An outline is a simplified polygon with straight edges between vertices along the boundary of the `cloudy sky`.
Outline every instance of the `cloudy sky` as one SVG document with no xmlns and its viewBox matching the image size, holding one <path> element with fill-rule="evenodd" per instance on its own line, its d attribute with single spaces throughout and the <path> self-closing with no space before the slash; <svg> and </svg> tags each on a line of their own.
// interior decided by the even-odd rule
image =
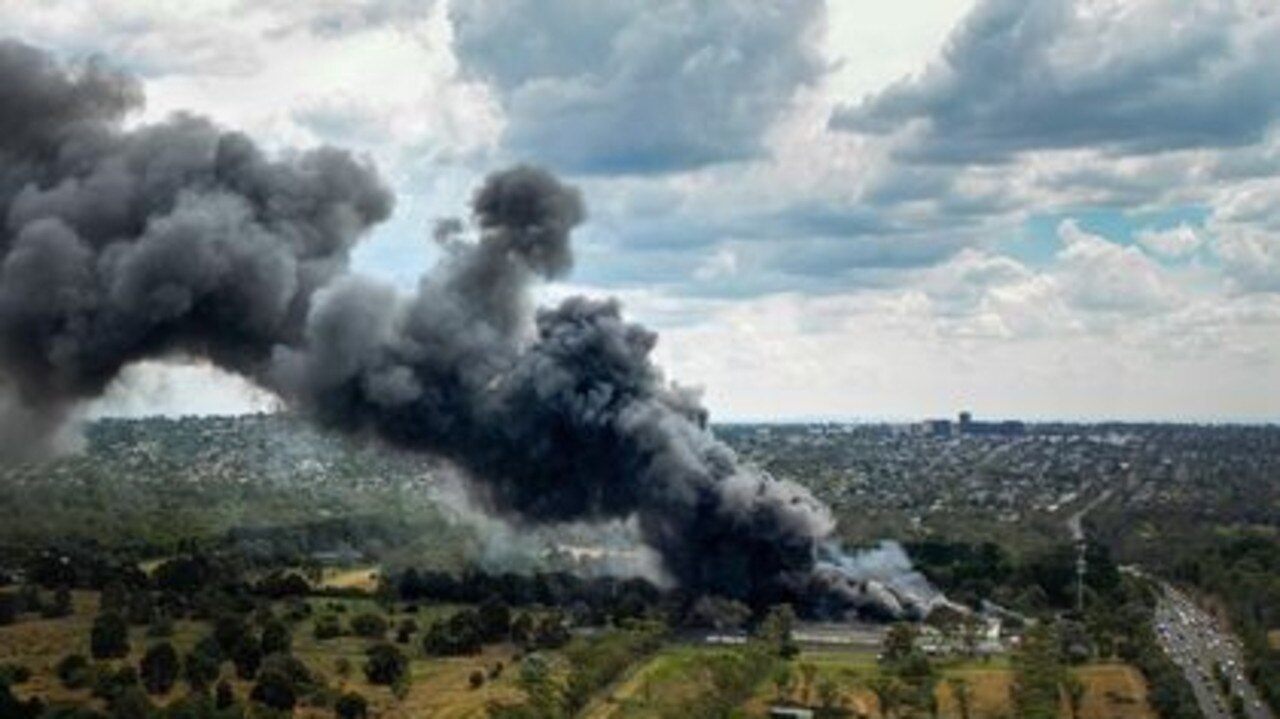
<svg viewBox="0 0 1280 719">
<path fill-rule="evenodd" d="M 97 54 L 143 77 L 149 101 L 139 124 L 185 109 L 247 131 L 277 151 L 331 142 L 371 155 L 398 194 L 397 213 L 359 248 L 356 266 L 409 288 L 434 258 L 429 229 L 441 218 L 462 214 L 471 190 L 486 172 L 520 160 L 545 164 L 581 186 L 591 210 L 571 280 L 546 290 L 546 300 L 574 292 L 619 295 L 633 317 L 662 330 L 659 357 L 674 380 L 703 387 L 716 418 L 912 418 L 970 408 L 978 415 L 1041 418 L 1280 419 L 1280 52 L 1280 13 L 1273 0 L 827 0 L 374 0 L 356 2 L 0 0 L 0 28 L 76 62 Z M 132 372 L 105 404 L 107 412 L 234 411 L 266 401 L 202 368 L 148 366 Z"/>
</svg>

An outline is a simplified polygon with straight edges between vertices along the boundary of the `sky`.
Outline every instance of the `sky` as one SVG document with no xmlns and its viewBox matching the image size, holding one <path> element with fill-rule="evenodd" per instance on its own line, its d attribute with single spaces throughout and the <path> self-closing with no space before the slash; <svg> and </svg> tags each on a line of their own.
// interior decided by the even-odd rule
<svg viewBox="0 0 1280 719">
<path fill-rule="evenodd" d="M 521 161 L 545 165 L 581 187 L 591 217 L 577 235 L 575 273 L 543 291 L 545 303 L 575 293 L 619 296 L 631 317 L 661 331 L 657 356 L 674 382 L 702 388 L 714 419 L 911 419 L 971 409 L 978 417 L 1248 421 L 1280 419 L 1280 57 L 1280 11 L 1272 0 L 917 0 L 906 4 L 861 0 L 366 0 L 362 2 L 0 0 L 0 28 L 75 63 L 98 56 L 143 78 L 147 109 L 128 121 L 139 125 L 185 110 L 247 132 L 276 152 L 333 143 L 371 156 L 398 196 L 395 215 L 363 241 L 353 260 L 358 269 L 409 289 L 438 256 L 429 238 L 436 221 L 465 215 L 469 195 L 485 174 Z M 272 398 L 208 367 L 149 363 L 133 368 L 93 410 L 98 414 L 227 413 L 272 407 Z"/>
</svg>

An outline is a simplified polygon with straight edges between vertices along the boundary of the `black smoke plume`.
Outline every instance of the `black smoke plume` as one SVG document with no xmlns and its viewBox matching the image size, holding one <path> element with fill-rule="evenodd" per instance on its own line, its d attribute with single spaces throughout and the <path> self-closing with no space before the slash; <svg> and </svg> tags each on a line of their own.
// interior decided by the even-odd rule
<svg viewBox="0 0 1280 719">
<path fill-rule="evenodd" d="M 127 130 L 121 121 L 143 101 L 137 82 L 96 62 L 68 69 L 38 50 L 12 41 L 0 45 L 0 255 L 0 368 L 6 421 L 0 427 L 10 456 L 56 426 L 76 403 L 98 396 L 132 361 L 177 356 L 205 358 L 268 388 L 327 427 L 446 457 L 463 469 L 483 506 L 519 524 L 633 519 L 672 577 L 687 589 L 764 603 L 786 600 L 841 610 L 875 608 L 897 615 L 912 610 L 911 599 L 857 574 L 854 564 L 820 559 L 834 526 L 828 510 L 806 490 L 743 465 L 706 429 L 707 413 L 694 395 L 669 383 L 650 359 L 657 335 L 623 318 L 617 301 L 575 297 L 550 310 L 532 307 L 533 284 L 562 276 L 571 269 L 570 233 L 586 216 L 579 193 L 540 169 L 521 166 L 490 176 L 472 198 L 473 238 L 455 221 L 436 233 L 446 256 L 409 295 L 347 271 L 348 253 L 356 239 L 390 214 L 393 200 L 370 165 L 339 150 L 323 148 L 270 159 L 247 138 L 189 114 Z"/>
<path fill-rule="evenodd" d="M 95 61 L 68 70 L 37 49 L 12 41 L 0 41 L 0 320 L 0 449 L 11 455 L 40 450 L 40 441 L 80 400 L 98 396 L 128 363 L 151 357 L 186 355 L 205 358 L 230 371 L 260 379 L 277 344 L 300 342 L 315 292 L 345 271 L 348 252 L 357 237 L 390 214 L 393 199 L 368 165 L 339 150 L 319 149 L 271 161 L 243 134 L 223 131 L 206 120 L 186 114 L 127 132 L 120 123 L 143 99 L 138 82 Z"/>
</svg>

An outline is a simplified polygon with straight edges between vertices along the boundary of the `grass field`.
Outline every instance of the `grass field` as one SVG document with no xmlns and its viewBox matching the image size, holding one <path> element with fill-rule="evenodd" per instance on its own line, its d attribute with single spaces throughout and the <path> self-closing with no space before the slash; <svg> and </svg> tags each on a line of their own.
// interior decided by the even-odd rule
<svg viewBox="0 0 1280 719">
<path fill-rule="evenodd" d="M 693 646 L 674 646 L 665 649 L 643 665 L 634 668 L 619 681 L 602 691 L 581 714 L 582 719 L 615 719 L 658 716 L 663 708 L 680 706 L 705 690 L 699 668 L 710 658 L 730 650 Z"/>
<path fill-rule="evenodd" d="M 583 719 L 639 719 L 669 715 L 686 699 L 701 691 L 698 666 L 721 649 L 683 646 L 665 650 L 606 691 L 582 714 Z M 882 719 L 873 694 L 866 684 L 878 671 L 873 652 L 806 652 L 791 663 L 793 679 L 781 698 L 786 702 L 817 705 L 817 686 L 828 679 L 840 688 L 840 703 L 856 716 Z M 1083 666 L 1075 671 L 1088 687 L 1079 719 L 1156 719 L 1146 701 L 1146 684 L 1134 668 L 1119 663 Z M 973 693 L 971 716 L 976 719 L 1013 716 L 1008 694 L 1014 673 L 1005 660 L 998 659 L 988 662 L 959 662 L 944 666 L 938 692 L 942 718 L 961 716 L 944 679 L 959 676 L 968 681 Z M 743 709 L 746 717 L 766 717 L 769 707 L 780 701 L 775 684 L 766 680 Z M 814 666 L 812 683 L 805 682 L 799 668 L 803 663 Z M 1064 703 L 1061 717 L 1071 716 Z"/>
<path fill-rule="evenodd" d="M 363 611 L 381 611 L 373 600 L 357 598 L 312 598 L 313 616 L 293 626 L 293 652 L 335 692 L 357 691 L 369 700 L 373 716 L 394 719 L 441 717 L 445 719 L 480 719 L 491 702 L 518 702 L 514 648 L 503 645 L 489 647 L 483 655 L 461 658 L 427 658 L 417 647 L 418 636 L 403 648 L 411 658 L 412 683 L 406 695 L 397 699 L 388 688 L 369 685 L 362 674 L 364 652 L 374 641 L 349 635 L 321 641 L 313 637 L 314 616 L 334 612 L 347 619 Z M 583 719 L 637 719 L 679 715 L 680 709 L 711 688 L 704 668 L 709 661 L 734 650 L 700 645 L 671 645 L 626 673 L 596 697 L 579 716 Z M 15 689 L 21 697 L 39 696 L 51 702 L 90 703 L 89 690 L 70 691 L 61 686 L 54 671 L 58 660 L 71 653 L 88 654 L 88 633 L 98 605 L 95 593 L 77 592 L 73 596 L 74 614 L 60 619 L 23 618 L 18 624 L 0 628 L 0 662 L 18 662 L 32 669 L 33 678 Z M 874 652 L 838 651 L 806 651 L 790 663 L 790 681 L 781 694 L 773 680 L 764 681 L 742 708 L 745 717 L 763 717 L 777 701 L 818 705 L 818 686 L 829 681 L 839 689 L 839 703 L 857 715 L 882 719 L 867 683 L 878 671 Z M 1087 688 L 1080 719 L 1155 719 L 1146 701 L 1146 688 L 1140 673 L 1124 664 L 1094 664 L 1075 669 Z M 943 663 L 938 695 L 942 718 L 960 716 L 945 679 L 962 676 L 972 689 L 972 718 L 1012 716 L 1009 694 L 1013 673 L 1005 659 Z M 184 653 L 211 630 L 204 622 L 178 621 L 169 640 Z M 388 614 L 392 628 L 410 616 L 422 627 L 458 609 L 453 605 L 422 606 L 415 614 Z M 136 664 L 154 639 L 146 637 L 145 628 L 132 628 L 130 662 Z M 507 668 L 498 678 L 472 689 L 468 678 L 476 669 L 485 672 L 499 661 Z M 332 709 L 301 706 L 295 716 L 314 719 L 332 716 Z M 187 691 L 181 682 L 160 704 L 171 702 Z M 247 696 L 250 683 L 234 682 L 238 695 Z M 224 666 L 224 677 L 233 675 L 229 666 Z M 1064 704 L 1062 717 L 1070 716 Z"/>
<path fill-rule="evenodd" d="M 516 701 L 521 697 L 513 683 L 518 671 L 507 671 L 477 689 L 470 688 L 469 675 L 476 670 L 487 672 L 496 662 L 513 665 L 513 648 L 506 646 L 489 647 L 483 655 L 461 658 L 427 658 L 417 648 L 418 637 L 403 648 L 411 658 L 412 684 L 403 699 L 397 699 L 388 688 L 369 685 L 363 674 L 364 651 L 375 642 L 350 635 L 322 641 L 313 636 L 314 619 L 306 619 L 293 627 L 293 653 L 333 691 L 357 691 L 368 699 L 373 716 L 394 719 L 437 717 L 445 719 L 482 718 L 490 701 Z M 21 663 L 33 672 L 30 680 L 14 688 L 21 698 L 38 696 L 50 703 L 100 704 L 91 699 L 89 689 L 68 690 L 59 683 L 55 668 L 60 659 L 72 653 L 89 654 L 88 634 L 99 603 L 95 592 L 74 592 L 72 616 L 44 620 L 27 616 L 12 626 L 0 627 L 0 662 Z M 177 621 L 168 640 L 181 653 L 188 651 L 211 630 L 207 622 Z M 379 610 L 373 600 L 312 598 L 315 616 L 343 607 L 339 615 L 348 618 L 360 612 Z M 410 616 L 422 627 L 458 609 L 452 605 L 422 606 L 416 613 L 387 615 L 393 625 Z M 130 629 L 131 654 L 126 660 L 105 662 L 114 667 L 128 661 L 136 666 L 149 645 L 161 640 L 148 638 L 144 627 Z M 300 707 L 294 715 L 307 718 L 333 717 L 331 708 Z M 183 696 L 187 690 L 181 682 L 168 695 L 152 699 L 162 706 Z M 252 683 L 233 680 L 238 695 L 247 696 Z M 350 668 L 344 677 L 338 668 L 344 658 Z M 230 679 L 234 674 L 229 664 L 223 666 L 223 676 Z"/>
</svg>

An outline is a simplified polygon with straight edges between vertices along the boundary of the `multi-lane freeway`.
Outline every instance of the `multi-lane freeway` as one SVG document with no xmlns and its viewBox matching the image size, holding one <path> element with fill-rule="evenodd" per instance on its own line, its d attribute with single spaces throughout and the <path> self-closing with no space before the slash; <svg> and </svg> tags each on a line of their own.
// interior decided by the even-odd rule
<svg viewBox="0 0 1280 719">
<path fill-rule="evenodd" d="M 1182 592 L 1163 583 L 1163 593 L 1155 613 L 1157 634 L 1164 649 L 1184 672 L 1194 691 L 1202 712 L 1207 719 L 1234 719 L 1241 716 L 1250 719 L 1272 719 L 1272 713 L 1260 699 L 1258 693 L 1245 677 L 1242 652 L 1237 639 L 1221 627 L 1214 618 L 1202 610 Z"/>
</svg>

